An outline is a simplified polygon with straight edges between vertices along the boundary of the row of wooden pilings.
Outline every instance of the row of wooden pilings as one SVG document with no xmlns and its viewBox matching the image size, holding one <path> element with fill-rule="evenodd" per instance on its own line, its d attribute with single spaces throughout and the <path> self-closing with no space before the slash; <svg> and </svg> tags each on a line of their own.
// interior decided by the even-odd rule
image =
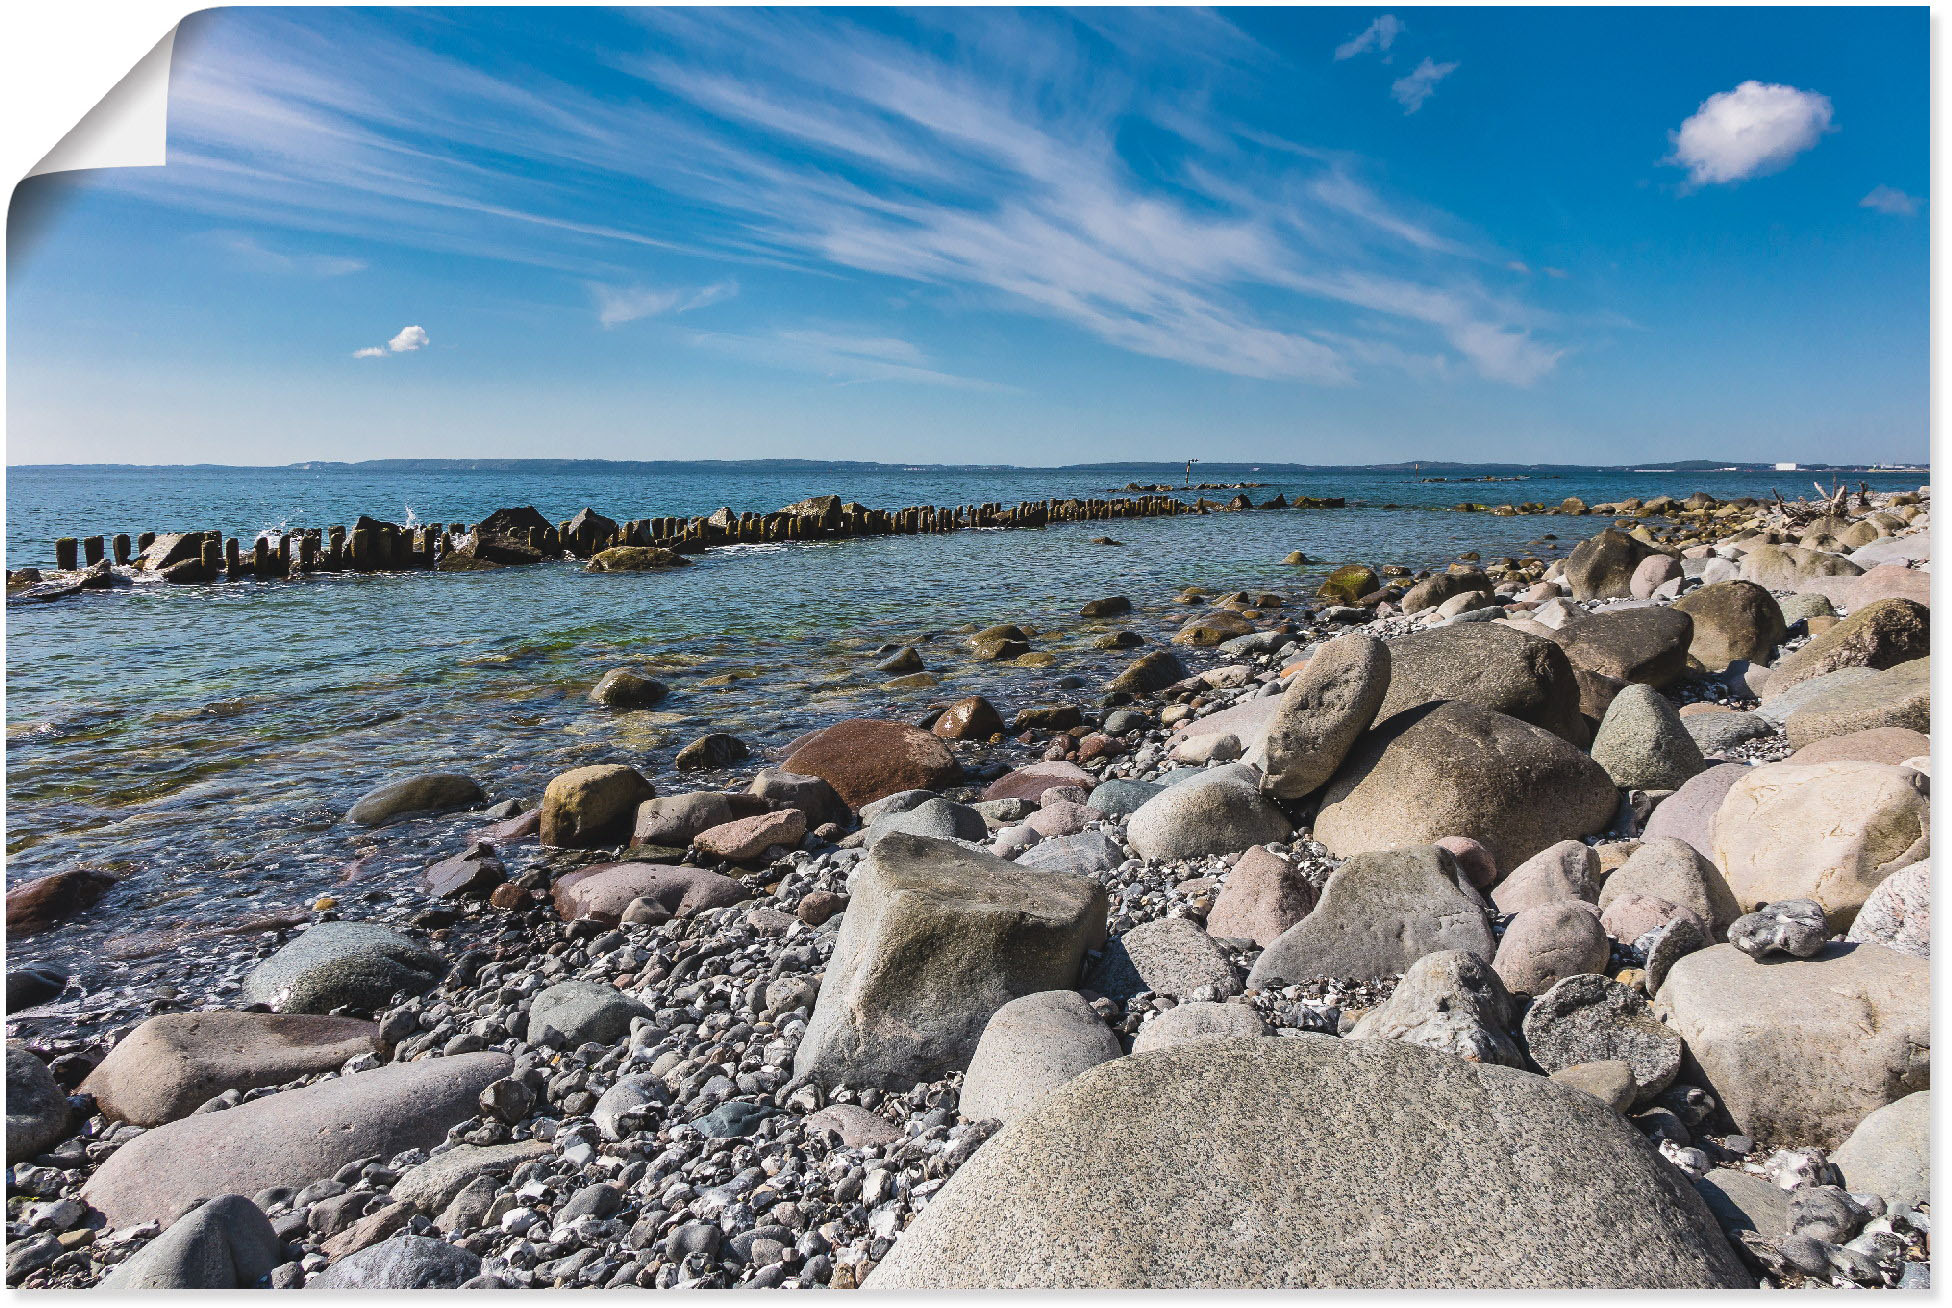
<svg viewBox="0 0 1952 1308">
<path fill-rule="evenodd" d="M 692 554 L 716 545 L 941 533 L 972 528 L 1027 528 L 1059 523 L 1171 516 L 1202 511 L 1164 494 L 1132 498 L 1055 500 L 878 510 L 855 504 L 829 503 L 824 511 L 734 512 L 728 508 L 702 517 L 652 517 L 617 523 L 588 512 L 550 527 L 529 526 L 487 533 L 495 545 L 531 551 L 543 558 L 570 554 L 584 558 L 616 546 L 654 546 Z M 180 581 L 283 577 L 314 572 L 390 572 L 435 569 L 462 547 L 484 541 L 483 524 L 437 524 L 410 528 L 363 518 L 353 527 L 306 528 L 260 535 L 251 543 L 216 532 L 67 537 L 55 541 L 56 567 L 65 573 L 111 561 L 120 567 L 140 563 Z"/>
</svg>

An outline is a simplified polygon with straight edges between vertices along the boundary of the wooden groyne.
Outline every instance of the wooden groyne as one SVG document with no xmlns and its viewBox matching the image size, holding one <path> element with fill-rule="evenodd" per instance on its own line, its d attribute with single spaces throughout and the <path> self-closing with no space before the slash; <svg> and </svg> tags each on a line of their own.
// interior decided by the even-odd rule
<svg viewBox="0 0 1952 1308">
<path fill-rule="evenodd" d="M 249 540 L 212 531 L 62 537 L 55 542 L 55 564 L 70 589 L 115 585 L 117 567 L 184 584 L 250 579 L 275 580 L 315 573 L 381 573 L 425 570 L 472 571 L 531 564 L 563 556 L 588 559 L 612 548 L 644 546 L 689 555 L 717 546 L 943 533 L 971 529 L 1025 529 L 1060 523 L 1103 522 L 1260 508 L 1344 507 L 1341 498 L 1288 502 L 1283 496 L 1257 506 L 1243 494 L 1224 504 L 1202 498 L 1190 504 L 1167 493 L 1128 497 L 1054 499 L 878 510 L 830 496 L 809 499 L 769 513 L 739 512 L 727 507 L 699 517 L 662 516 L 616 521 L 589 509 L 553 524 L 533 508 L 501 509 L 480 522 L 408 526 L 362 517 L 355 524 L 268 532 Z M 9 575 L 9 590 L 46 581 L 28 569 Z"/>
</svg>

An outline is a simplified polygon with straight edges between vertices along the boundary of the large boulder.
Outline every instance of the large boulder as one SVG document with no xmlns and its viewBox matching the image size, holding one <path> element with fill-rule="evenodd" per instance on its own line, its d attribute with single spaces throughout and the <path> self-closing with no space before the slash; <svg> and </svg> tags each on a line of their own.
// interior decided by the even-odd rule
<svg viewBox="0 0 1952 1308">
<path fill-rule="evenodd" d="M 45 1063 L 24 1047 L 10 1044 L 6 1047 L 6 1158 L 10 1165 L 42 1154 L 67 1137 L 72 1112 L 66 1096 Z"/>
<path fill-rule="evenodd" d="M 1741 561 L 1741 577 L 1772 591 L 1805 591 L 1827 578 L 1859 576 L 1865 569 L 1842 556 L 1822 551 L 1792 546 L 1760 544 L 1749 548 Z"/>
<path fill-rule="evenodd" d="M 1033 763 L 1013 770 L 990 784 L 983 793 L 983 800 L 990 801 L 1014 799 L 1040 803 L 1045 790 L 1061 787 L 1077 787 L 1089 790 L 1098 784 L 1097 777 L 1076 764 L 1059 760 L 1050 760 Z"/>
<path fill-rule="evenodd" d="M 204 1196 L 256 1192 L 273 1187 L 301 1188 L 331 1176 L 349 1162 L 430 1147 L 444 1140 L 450 1126 L 474 1116 L 480 1091 L 512 1070 L 513 1062 L 506 1054 L 483 1052 L 394 1064 L 251 1100 L 222 1112 L 196 1114 L 140 1134 L 109 1157 L 84 1187 L 83 1197 L 104 1214 L 111 1228 L 151 1221 L 170 1222 Z"/>
<path fill-rule="evenodd" d="M 1239 852 L 1254 845 L 1287 839 L 1293 832 L 1289 819 L 1254 788 L 1223 779 L 1201 779 L 1168 787 L 1133 813 L 1127 821 L 1127 839 L 1139 857 L 1160 862 Z"/>
<path fill-rule="evenodd" d="M 960 1115 L 971 1120 L 994 1119 L 1007 1122 L 1025 1114 L 1050 1093 L 1091 1067 L 1123 1054 L 1119 1040 L 1076 991 L 1057 989 L 1024 996 L 1005 1004 L 988 1021 L 969 1064 L 959 1102 Z"/>
<path fill-rule="evenodd" d="M 796 1054 L 795 1075 L 823 1083 L 901 1089 L 965 1068 L 991 1015 L 1014 998 L 1076 985 L 1085 953 L 1105 940 L 1108 901 L 1103 887 L 1079 877 L 1018 866 L 949 842 L 896 834 L 880 842 L 852 875 L 850 899 L 814 1012 Z"/>
<path fill-rule="evenodd" d="M 1620 789 L 1675 790 L 1708 767 L 1700 749 L 1671 702 L 1651 686 L 1629 683 L 1615 696 L 1593 738 L 1590 754 Z"/>
<path fill-rule="evenodd" d="M 734 820 L 742 815 L 732 796 L 722 792 L 702 791 L 648 799 L 639 805 L 634 820 L 630 844 L 684 849 L 702 832 Z"/>
<path fill-rule="evenodd" d="M 447 971 L 444 961 L 423 944 L 379 924 L 331 921 L 314 925 L 257 966 L 243 981 L 242 996 L 247 1003 L 262 1003 L 282 1013 L 328 1013 L 342 1007 L 374 1013 L 388 1006 L 396 993 L 419 994 L 433 987 Z"/>
<path fill-rule="evenodd" d="M 1549 1074 L 1576 1065 L 1608 1061 L 1626 1062 L 1632 1073 L 1637 1103 L 1649 1100 L 1671 1085 L 1679 1071 L 1685 1051 L 1682 1038 L 1658 1021 L 1639 992 L 1599 974 L 1581 973 L 1564 978 L 1536 998 L 1521 1023 L 1529 1053 L 1537 1065 Z"/>
<path fill-rule="evenodd" d="M 1896 765 L 1917 757 L 1929 755 L 1931 751 L 1930 737 L 1922 732 L 1902 727 L 1882 727 L 1820 739 L 1796 751 L 1785 761 L 1802 764 L 1854 759 Z"/>
<path fill-rule="evenodd" d="M 1364 1014 L 1349 1033 L 1351 1040 L 1397 1040 L 1472 1061 L 1522 1067 L 1525 1062 L 1510 1034 L 1514 1004 L 1499 975 L 1477 955 L 1458 949 L 1428 954 L 1411 965 L 1388 1000 Z"/>
<path fill-rule="evenodd" d="M 629 573 L 664 570 L 689 566 L 692 561 L 683 555 L 667 548 L 651 546 L 619 546 L 603 550 L 592 556 L 586 570 L 597 573 Z"/>
<path fill-rule="evenodd" d="M 593 864 L 559 876 L 551 888 L 554 907 L 565 920 L 588 918 L 614 924 L 632 901 L 643 897 L 655 902 L 676 918 L 709 909 L 726 907 L 746 900 L 752 894 L 737 880 L 702 868 L 637 862 Z"/>
<path fill-rule="evenodd" d="M 1670 605 L 1601 610 L 1567 622 L 1554 635 L 1573 667 L 1618 680 L 1664 688 L 1686 674 L 1694 624 L 1688 614 Z"/>
<path fill-rule="evenodd" d="M 985 696 L 973 695 L 957 701 L 944 710 L 931 727 L 932 733 L 945 739 L 966 740 L 986 740 L 1005 733 L 1006 725 L 994 705 Z"/>
<path fill-rule="evenodd" d="M 19 883 L 5 893 L 6 934 L 16 937 L 46 929 L 94 906 L 117 884 L 116 877 L 99 869 L 83 867 L 66 869 Z"/>
<path fill-rule="evenodd" d="M 565 1048 L 574 1049 L 586 1043 L 617 1044 L 628 1035 L 633 1019 L 653 1017 L 652 1010 L 634 997 L 603 981 L 570 980 L 559 982 L 538 993 L 530 1003 L 526 1031 L 528 1042 L 536 1044 L 552 1033 Z"/>
<path fill-rule="evenodd" d="M 902 1235 L 865 1284 L 870 1289 L 1448 1289 L 1733 1287 L 1753 1284 L 1685 1177 L 1628 1125 L 1591 1097 L 1516 1069 L 1473 1063 L 1395 1041 L 1346 1041 L 1306 1035 L 1281 1041 L 1221 1038 L 1112 1061 L 1086 1072 L 985 1144 Z"/>
<path fill-rule="evenodd" d="M 1784 720 L 1784 731 L 1792 747 L 1799 749 L 1824 738 L 1892 726 L 1929 733 L 1931 710 L 1929 658 L 1919 658 L 1879 672 L 1845 668 L 1828 675 L 1832 678 L 1850 678 L 1825 685 L 1820 693 L 1802 701 Z M 1799 684 L 1782 698 L 1788 699 L 1802 689 L 1819 685 L 1818 677 Z"/>
<path fill-rule="evenodd" d="M 377 1025 L 356 1019 L 312 1014 L 207 1011 L 161 1014 L 142 1023 L 120 1041 L 82 1083 L 81 1092 L 93 1095 L 100 1111 L 112 1119 L 150 1128 L 189 1115 L 219 1093 L 283 1084 L 309 1074 L 334 1070 L 358 1055 L 380 1052 Z"/>
<path fill-rule="evenodd" d="M 908 789 L 940 790 L 961 780 L 961 770 L 953 753 L 940 738 L 905 723 L 865 718 L 842 721 L 803 740 L 782 765 L 789 772 L 820 777 L 829 783 L 847 805 L 856 809 L 875 800 Z"/>
<path fill-rule="evenodd" d="M 808 827 L 813 828 L 825 823 L 843 821 L 847 816 L 846 805 L 826 781 L 818 777 L 798 774 L 779 768 L 764 768 L 756 775 L 748 788 L 748 794 L 774 809 L 794 809 L 804 814 Z"/>
<path fill-rule="evenodd" d="M 1108 691 L 1136 694 L 1151 694 L 1184 680 L 1190 675 L 1184 664 L 1173 651 L 1162 649 L 1149 652 L 1135 660 L 1107 684 Z"/>
<path fill-rule="evenodd" d="M 1781 763 L 1754 769 L 1731 788 L 1715 818 L 1713 858 L 1743 908 L 1783 899 L 1812 899 L 1822 906 L 1834 926 L 1847 928 L 1871 892 L 1889 873 L 1925 857 L 1929 851 L 1930 808 L 1925 777 L 1909 769 L 1856 761 L 1807 764 Z"/>
<path fill-rule="evenodd" d="M 1889 597 L 1861 608 L 1784 658 L 1771 669 L 1768 685 L 1772 696 L 1801 681 L 1846 667 L 1869 667 L 1881 670 L 1930 655 L 1930 609 L 1907 599 Z"/>
<path fill-rule="evenodd" d="M 1630 597 L 1632 588 L 1632 578 L 1642 560 L 1658 551 L 1620 530 L 1609 528 L 1577 544 L 1565 561 L 1564 577 L 1572 589 L 1574 599 L 1579 601 Z"/>
<path fill-rule="evenodd" d="M 1246 758 L 1263 770 L 1262 788 L 1283 799 L 1300 799 L 1327 782 L 1361 733 L 1371 726 L 1392 682 L 1390 651 L 1379 640 L 1351 633 L 1327 642 L 1317 650 L 1304 669 L 1292 678 L 1280 699 L 1277 714 L 1255 741 Z"/>
<path fill-rule="evenodd" d="M 1571 900 L 1594 903 L 1601 887 L 1602 877 L 1600 858 L 1593 848 L 1582 841 L 1569 839 L 1556 843 L 1528 859 L 1497 884 L 1492 893 L 1493 904 L 1500 913 L 1520 914 L 1531 908 Z"/>
<path fill-rule="evenodd" d="M 1133 1041 L 1132 1052 L 1137 1054 L 1198 1041 L 1236 1037 L 1259 1037 L 1268 1035 L 1266 1025 L 1253 1008 L 1244 1003 L 1193 1001 L 1179 1004 L 1156 1016 L 1143 1027 Z"/>
<path fill-rule="evenodd" d="M 1694 627 L 1688 650 L 1689 661 L 1705 670 L 1719 672 L 1738 660 L 1760 665 L 1767 662 L 1786 635 L 1786 625 L 1779 603 L 1766 589 L 1749 581 L 1733 580 L 1706 585 L 1676 600 L 1672 607 L 1689 615 Z"/>
<path fill-rule="evenodd" d="M 397 1290 L 456 1289 L 481 1274 L 481 1257 L 466 1249 L 428 1236 L 398 1234 L 346 1256 L 306 1283 L 308 1289 L 337 1290 Z"/>
<path fill-rule="evenodd" d="M 1606 880 L 1596 900 L 1603 912 L 1628 895 L 1638 895 L 1686 908 L 1718 934 L 1723 933 L 1744 911 L 1716 863 L 1681 838 L 1650 836 Z"/>
<path fill-rule="evenodd" d="M 1922 861 L 1888 874 L 1871 893 L 1850 925 L 1847 938 L 1853 942 L 1874 943 L 1922 958 L 1931 956 L 1931 869 L 1928 861 Z"/>
<path fill-rule="evenodd" d="M 1170 916 L 1143 923 L 1109 941 L 1100 960 L 1085 974 L 1087 988 L 1123 1002 L 1143 992 L 1183 998 L 1205 990 L 1204 998 L 1223 998 L 1240 992 L 1241 985 L 1229 959 L 1198 924 L 1184 916 Z"/>
<path fill-rule="evenodd" d="M 1705 856 L 1712 857 L 1712 825 L 1714 817 L 1729 789 L 1752 769 L 1742 763 L 1722 763 L 1712 765 L 1686 782 L 1676 791 L 1658 804 L 1641 829 L 1643 841 L 1669 837 L 1683 840 Z"/>
<path fill-rule="evenodd" d="M 1495 587 L 1490 577 L 1479 569 L 1471 568 L 1437 573 L 1411 586 L 1403 594 L 1398 606 L 1404 614 L 1416 614 L 1467 593 L 1479 593 L 1489 597 L 1494 593 Z"/>
<path fill-rule="evenodd" d="M 1263 948 L 1308 914 L 1316 904 L 1316 889 L 1291 862 L 1258 845 L 1245 851 L 1227 875 L 1226 880 L 1207 917 L 1208 933 L 1221 938 L 1250 939 Z"/>
<path fill-rule="evenodd" d="M 1256 962 L 1248 980 L 1249 987 L 1263 989 L 1322 977 L 1376 979 L 1401 974 L 1426 953 L 1462 949 L 1489 963 L 1496 949 L 1482 900 L 1458 886 L 1461 873 L 1449 852 L 1429 845 L 1357 854 L 1330 875 L 1316 909 L 1270 944 Z"/>
<path fill-rule="evenodd" d="M 1590 735 L 1579 708 L 1579 688 L 1566 654 L 1552 642 L 1500 624 L 1481 622 L 1435 628 L 1401 637 L 1389 643 L 1388 690 L 1377 716 L 1382 720 L 1427 703 L 1446 700 L 1467 702 L 1542 728 L 1582 748 Z"/>
<path fill-rule="evenodd" d="M 486 802 L 486 794 L 472 778 L 457 774 L 429 773 L 403 778 L 383 784 L 367 792 L 346 813 L 345 820 L 358 825 L 374 826 L 409 813 L 444 812 L 474 808 Z"/>
<path fill-rule="evenodd" d="M 620 765 L 591 765 L 559 774 L 548 783 L 541 803 L 540 840 L 545 845 L 575 848 L 601 848 L 623 845 L 630 838 L 639 807 L 656 795 L 651 783 L 631 767 Z"/>
<path fill-rule="evenodd" d="M 1741 1131 L 1763 1141 L 1834 1148 L 1872 1111 L 1930 1085 L 1931 983 L 1929 961 L 1869 944 L 1835 944 L 1808 960 L 1756 960 L 1727 944 L 1692 953 L 1675 963 L 1655 997 L 1654 1012 L 1684 1040 L 1702 1079 Z"/>
<path fill-rule="evenodd" d="M 1598 917 L 1587 904 L 1571 899 L 1535 905 L 1517 914 L 1506 927 L 1491 964 L 1506 989 L 1514 994 L 1541 995 L 1569 976 L 1603 972 L 1610 956 L 1610 944 Z"/>
<path fill-rule="evenodd" d="M 1336 775 L 1323 790 L 1313 836 L 1337 856 L 1428 843 L 1454 834 L 1477 840 L 1501 867 L 1512 867 L 1559 840 L 1595 834 L 1610 823 L 1618 807 L 1618 793 L 1602 767 L 1580 750 L 1548 731 L 1476 705 L 1452 701 L 1412 709 L 1382 721 L 1360 739 Z"/>
<path fill-rule="evenodd" d="M 1879 1195 L 1891 1208 L 1912 1207 L 1931 1201 L 1931 1091 L 1923 1089 L 1869 1113 L 1830 1159 L 1841 1173 L 1844 1187 L 1852 1193 Z"/>
<path fill-rule="evenodd" d="M 174 1222 L 166 1231 L 108 1273 L 97 1288 L 115 1292 L 141 1290 L 225 1290 L 254 1288 L 274 1267 L 286 1261 L 284 1245 L 266 1215 L 248 1198 L 234 1194 L 215 1197 Z"/>
</svg>

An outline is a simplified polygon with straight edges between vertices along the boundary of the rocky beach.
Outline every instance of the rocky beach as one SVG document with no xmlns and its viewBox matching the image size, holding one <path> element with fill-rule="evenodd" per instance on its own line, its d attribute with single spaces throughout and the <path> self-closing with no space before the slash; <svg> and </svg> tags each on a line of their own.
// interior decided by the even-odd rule
<svg viewBox="0 0 1952 1308">
<path fill-rule="evenodd" d="M 846 716 L 818 704 L 772 731 L 696 720 L 656 755 L 597 737 L 586 759 L 518 786 L 433 752 L 328 817 L 359 853 L 326 894 L 273 911 L 242 881 L 236 912 L 121 933 L 90 967 L 23 959 L 22 943 L 82 916 L 118 883 L 87 865 L 51 871 L 8 888 L 8 1285 L 25 1288 L 1541 1288 L 1928 1287 L 1930 1279 L 1930 490 L 1842 489 L 1822 501 L 1690 496 L 1469 508 L 1456 522 L 1532 532 L 1542 548 L 1487 557 L 1507 536 L 1430 567 L 1309 548 L 1284 566 L 1307 583 L 1067 594 L 1064 627 L 1002 613 L 846 651 L 902 715 Z M 584 712 L 625 719 L 687 698 L 666 669 L 612 648 L 615 664 L 578 686 Z M 984 693 L 946 695 L 942 672 L 979 667 Z"/>
</svg>

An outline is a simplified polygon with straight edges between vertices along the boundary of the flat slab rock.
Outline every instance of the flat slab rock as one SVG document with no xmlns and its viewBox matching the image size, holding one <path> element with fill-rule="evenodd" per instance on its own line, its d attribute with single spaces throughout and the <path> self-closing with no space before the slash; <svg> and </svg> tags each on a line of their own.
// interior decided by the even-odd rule
<svg viewBox="0 0 1952 1308">
<path fill-rule="evenodd" d="M 685 916 L 703 910 L 730 906 L 751 897 L 745 887 L 734 879 L 700 868 L 641 862 L 599 863 L 558 876 L 550 891 L 557 911 L 566 921 L 586 917 L 614 923 L 634 899 L 651 898 L 674 916 Z"/>
<path fill-rule="evenodd" d="M 989 1141 L 937 1195 L 865 1282 L 868 1289 L 1087 1288 L 1108 1289 L 1273 1288 L 1734 1288 L 1754 1285 L 1685 1174 L 1666 1162 L 1638 1132 L 1590 1096 L 1516 1069 L 1478 1064 L 1396 1042 L 1300 1038 L 1223 1038 L 1117 1059 L 1088 1070 Z"/>
<path fill-rule="evenodd" d="M 217 1011 L 163 1014 L 147 1020 L 122 1039 L 81 1085 L 82 1092 L 94 1095 L 100 1109 L 112 1119 L 150 1128 L 189 1115 L 214 1096 L 231 1089 L 246 1090 L 281 1084 L 309 1074 L 334 1070 L 359 1054 L 378 1052 L 378 1026 L 363 1020 L 321 1015 Z"/>
<path fill-rule="evenodd" d="M 83 1188 L 83 1196 L 115 1229 L 149 1221 L 170 1222 L 200 1198 L 229 1193 L 253 1194 L 278 1185 L 299 1188 L 332 1175 L 348 1162 L 440 1144 L 450 1126 L 474 1115 L 479 1091 L 510 1072 L 514 1062 L 505 1054 L 484 1052 L 395 1064 L 272 1095 L 222 1111 L 195 1115 L 143 1133 L 111 1156 Z"/>
</svg>

